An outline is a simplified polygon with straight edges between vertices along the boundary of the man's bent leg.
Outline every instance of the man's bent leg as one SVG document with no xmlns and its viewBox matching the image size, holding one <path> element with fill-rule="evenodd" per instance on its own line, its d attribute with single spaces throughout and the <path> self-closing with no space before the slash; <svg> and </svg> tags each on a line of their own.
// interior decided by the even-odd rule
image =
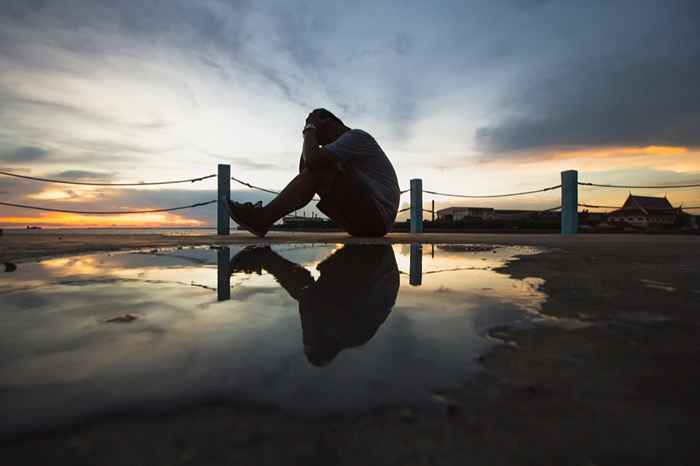
<svg viewBox="0 0 700 466">
<path fill-rule="evenodd" d="M 313 170 L 306 168 L 293 179 L 289 183 L 277 197 L 260 210 L 262 215 L 261 221 L 267 229 L 284 216 L 307 205 L 313 198 L 316 193 L 330 184 L 338 173 L 336 169 Z"/>
<path fill-rule="evenodd" d="M 230 266 L 232 272 L 242 270 L 246 271 L 250 273 L 256 268 L 264 270 L 272 274 L 277 281 L 289 294 L 292 297 L 298 301 L 300 300 L 304 289 L 312 285 L 316 282 L 310 272 L 303 267 L 286 259 L 275 252 L 268 246 L 264 247 L 249 247 L 244 249 L 232 258 Z"/>
</svg>

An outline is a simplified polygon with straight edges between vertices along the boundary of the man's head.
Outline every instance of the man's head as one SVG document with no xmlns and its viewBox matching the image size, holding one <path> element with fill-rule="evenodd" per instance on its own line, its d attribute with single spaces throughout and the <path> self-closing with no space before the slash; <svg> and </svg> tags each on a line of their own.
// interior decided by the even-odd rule
<svg viewBox="0 0 700 466">
<path fill-rule="evenodd" d="M 341 135 L 349 129 L 340 119 L 331 112 L 323 108 L 319 108 L 312 111 L 307 118 L 305 122 L 314 124 L 317 128 L 316 132 L 318 141 L 322 145 L 328 144 L 336 140 Z"/>
</svg>

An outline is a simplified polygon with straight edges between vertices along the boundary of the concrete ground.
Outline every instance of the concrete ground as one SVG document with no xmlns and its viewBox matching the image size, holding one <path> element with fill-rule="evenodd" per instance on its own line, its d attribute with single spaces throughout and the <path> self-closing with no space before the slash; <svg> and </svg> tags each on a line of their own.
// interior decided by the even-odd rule
<svg viewBox="0 0 700 466">
<path fill-rule="evenodd" d="M 700 403 L 700 238 L 687 236 L 587 235 L 564 237 L 558 235 L 396 234 L 379 241 L 410 242 L 514 244 L 544 247 L 544 254 L 523 257 L 499 270 L 514 277 L 541 277 L 548 297 L 542 312 L 554 317 L 573 318 L 589 325 L 573 327 L 493 328 L 493 337 L 513 342 L 479 358 L 485 370 L 481 376 L 442 395 L 443 411 L 425 414 L 398 406 L 363 415 L 313 420 L 293 418 L 268 409 L 245 406 L 198 406 L 165 417 L 112 419 L 66 431 L 4 441 L 0 446 L 0 456 L 5 464 L 325 464 L 349 464 L 604 465 L 692 465 L 700 463 L 700 445 L 696 435 Z M 227 238 L 142 236 L 41 235 L 7 235 L 0 237 L 0 260 L 19 262 L 50 256 L 108 250 L 260 242 L 241 233 Z M 360 241 L 340 234 L 293 234 L 275 233 L 266 242 L 337 242 Z"/>
<path fill-rule="evenodd" d="M 245 232 L 237 231 L 228 236 L 204 235 L 198 236 L 143 234 L 124 235 L 96 234 L 63 234 L 44 232 L 37 234 L 15 234 L 7 231 L 0 238 L 0 262 L 23 262 L 35 259 L 92 252 L 167 247 L 238 244 L 317 243 L 477 243 L 538 246 L 548 248 L 562 248 L 579 253 L 592 252 L 610 254 L 623 254 L 644 249 L 645 254 L 655 255 L 658 248 L 649 247 L 653 245 L 661 245 L 662 255 L 667 250 L 683 250 L 687 247 L 690 253 L 700 246 L 700 236 L 663 235 L 589 234 L 566 236 L 555 234 L 521 234 L 443 233 L 427 233 L 418 235 L 407 233 L 392 233 L 383 238 L 356 238 L 343 233 L 323 233 L 270 232 L 263 240 Z"/>
</svg>

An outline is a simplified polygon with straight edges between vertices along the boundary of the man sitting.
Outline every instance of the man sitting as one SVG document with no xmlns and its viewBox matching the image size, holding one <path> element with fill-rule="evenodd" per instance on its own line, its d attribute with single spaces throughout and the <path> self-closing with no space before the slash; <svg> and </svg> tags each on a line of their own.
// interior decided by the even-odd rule
<svg viewBox="0 0 700 466">
<path fill-rule="evenodd" d="M 231 202 L 227 203 L 231 218 L 242 227 L 263 238 L 274 223 L 288 214 L 303 207 L 311 201 L 316 193 L 322 198 L 316 207 L 353 236 L 381 237 L 392 229 L 398 209 L 400 193 L 396 174 L 391 163 L 375 139 L 364 130 L 348 128 L 341 120 L 326 109 L 316 109 L 309 114 L 302 132 L 304 140 L 298 175 L 288 184 L 280 194 L 267 205 Z"/>
</svg>

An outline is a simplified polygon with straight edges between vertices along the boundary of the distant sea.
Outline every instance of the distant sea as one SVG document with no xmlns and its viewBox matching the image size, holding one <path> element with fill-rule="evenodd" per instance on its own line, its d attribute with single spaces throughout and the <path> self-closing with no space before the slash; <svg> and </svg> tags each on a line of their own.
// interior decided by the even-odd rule
<svg viewBox="0 0 700 466">
<path fill-rule="evenodd" d="M 212 227 L 192 228 L 115 228 L 47 228 L 37 229 L 15 228 L 2 228 L 5 234 L 39 235 L 44 234 L 63 234 L 67 235 L 74 234 L 113 235 L 161 234 L 162 235 L 186 235 L 190 236 L 203 235 L 216 235 L 216 228 Z M 236 233 L 235 226 L 232 226 L 232 233 Z"/>
<path fill-rule="evenodd" d="M 25 235 L 60 234 L 69 235 L 73 234 L 102 235 L 137 235 L 141 234 L 146 235 L 199 236 L 216 235 L 217 231 L 215 227 L 185 228 L 118 228 L 114 227 L 110 228 L 44 228 L 40 229 L 12 228 L 8 228 L 2 227 L 3 234 L 8 235 Z M 251 234 L 244 230 L 237 230 L 237 226 L 232 224 L 230 234 L 235 235 L 250 236 Z M 295 231 L 284 231 L 284 236 L 294 235 L 298 235 L 302 236 L 309 232 Z M 271 231 L 270 234 L 275 234 L 275 231 Z M 331 230 L 321 230 L 324 231 L 333 231 Z"/>
</svg>

